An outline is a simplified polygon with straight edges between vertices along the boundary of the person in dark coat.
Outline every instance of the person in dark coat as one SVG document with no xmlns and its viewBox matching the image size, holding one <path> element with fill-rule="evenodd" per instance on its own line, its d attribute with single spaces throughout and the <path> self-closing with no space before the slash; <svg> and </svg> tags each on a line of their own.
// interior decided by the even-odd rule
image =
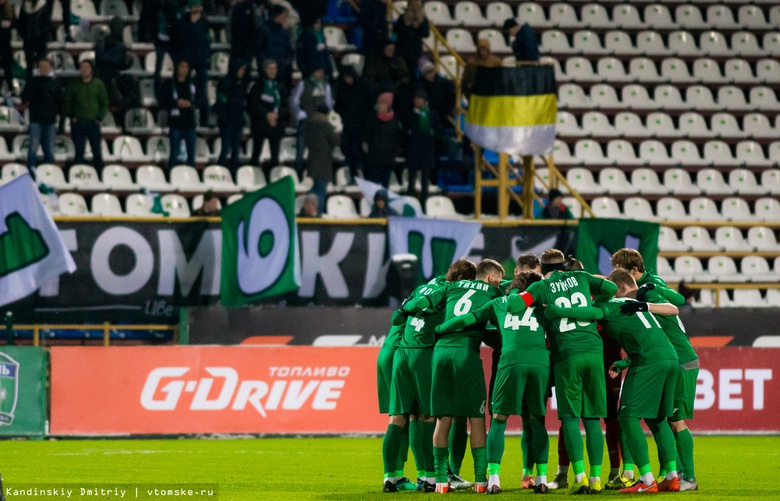
<svg viewBox="0 0 780 501">
<path fill-rule="evenodd" d="M 398 54 L 404 61 L 410 73 L 415 74 L 418 67 L 418 62 L 422 54 L 423 48 L 423 40 L 430 35 L 429 23 L 424 13 L 422 6 L 422 0 L 409 0 L 406 10 L 402 16 L 398 18 L 394 25 L 394 32 L 396 36 L 396 50 Z"/>
<path fill-rule="evenodd" d="M 338 142 L 333 125 L 329 123 L 328 116 L 331 110 L 325 105 L 319 105 L 305 125 L 305 143 L 309 153 L 307 168 L 308 174 L 314 182 L 311 192 L 319 197 L 319 214 L 324 213 L 328 182 L 333 180 L 333 164 L 332 153 Z"/>
<path fill-rule="evenodd" d="M 29 131 L 30 139 L 27 161 L 27 169 L 34 175 L 39 145 L 43 148 L 43 163 L 53 163 L 57 116 L 62 113 L 64 98 L 63 88 L 59 80 L 53 75 L 51 62 L 47 59 L 41 59 L 38 63 L 39 74 L 27 83 L 22 94 L 22 102 L 29 107 L 30 117 Z"/>
<path fill-rule="evenodd" d="M 47 45 L 51 24 L 51 9 L 47 4 L 46 0 L 24 0 L 20 12 L 17 25 L 18 32 L 23 41 L 24 52 L 27 63 L 27 81 L 32 79 L 35 62 L 46 57 L 47 51 Z"/>
<path fill-rule="evenodd" d="M 267 59 L 275 61 L 277 65 L 277 80 L 282 83 L 286 88 L 290 87 L 292 79 L 292 62 L 293 54 L 290 29 L 285 28 L 289 17 L 289 13 L 286 8 L 280 5 L 273 5 L 270 10 L 269 21 L 263 25 L 265 41 L 265 55 Z"/>
<path fill-rule="evenodd" d="M 331 85 L 325 80 L 324 69 L 318 67 L 309 77 L 299 81 L 290 98 L 290 109 L 297 123 L 296 144 L 296 157 L 294 166 L 299 176 L 303 173 L 304 167 L 305 123 L 318 106 L 324 105 L 331 109 L 333 105 Z"/>
<path fill-rule="evenodd" d="M 412 195 L 416 193 L 415 179 L 418 171 L 421 175 L 421 186 L 420 201 L 424 207 L 428 196 L 431 174 L 436 165 L 436 142 L 441 133 L 441 126 L 438 115 L 429 108 L 427 92 L 419 88 L 415 93 L 413 102 L 414 108 L 409 118 L 408 135 L 408 147 L 406 159 L 406 165 L 408 170 L 409 180 L 408 192 Z"/>
<path fill-rule="evenodd" d="M 395 42 L 388 40 L 385 45 L 382 55 L 377 57 L 371 62 L 366 62 L 366 77 L 373 86 L 378 94 L 386 92 L 391 92 L 398 97 L 399 91 L 410 83 L 409 71 L 404 60 L 396 53 Z"/>
<path fill-rule="evenodd" d="M 395 168 L 397 152 L 399 148 L 401 128 L 400 122 L 393 111 L 393 96 L 390 92 L 379 95 L 376 106 L 376 114 L 368 120 L 365 132 L 365 142 L 367 146 L 367 151 L 365 167 L 365 179 L 388 188 L 391 173 Z"/>
<path fill-rule="evenodd" d="M 263 64 L 263 77 L 256 82 L 250 91 L 248 99 L 248 108 L 251 124 L 253 143 L 253 149 L 251 157 L 251 165 L 258 165 L 264 141 L 268 139 L 271 154 L 270 161 L 263 166 L 264 173 L 268 179 L 271 167 L 279 165 L 279 151 L 280 143 L 285 131 L 282 113 L 285 108 L 288 97 L 284 88 L 278 81 L 277 74 L 277 63 L 272 60 L 266 60 Z"/>
<path fill-rule="evenodd" d="M 181 147 L 181 141 L 184 140 L 186 149 L 186 160 L 185 164 L 195 166 L 195 160 L 196 124 L 195 119 L 195 104 L 197 97 L 197 90 L 190 77 L 190 66 L 186 60 L 180 60 L 177 65 L 174 78 L 165 80 L 160 98 L 160 108 L 168 111 L 168 122 L 170 149 L 169 168 L 182 163 L 178 161 Z"/>
<path fill-rule="evenodd" d="M 389 196 L 387 190 L 381 189 L 376 192 L 374 196 L 374 201 L 370 212 L 368 216 L 370 218 L 385 218 L 393 216 L 399 216 L 400 214 L 393 208 L 389 204 Z"/>
<path fill-rule="evenodd" d="M 130 62 L 127 52 L 127 48 L 124 43 L 122 33 L 124 25 L 123 21 L 119 17 L 114 17 L 109 22 L 110 33 L 98 40 L 95 46 L 95 77 L 101 79 L 106 87 L 112 104 L 118 104 L 121 100 L 121 94 L 118 89 L 117 82 L 120 72 L 126 69 L 130 66 Z"/>
<path fill-rule="evenodd" d="M 541 216 L 542 219 L 575 219 L 567 206 L 563 202 L 563 194 L 558 190 L 553 188 L 549 191 L 548 198 L 548 203 L 542 211 Z"/>
<path fill-rule="evenodd" d="M 390 26 L 386 18 L 387 6 L 384 0 L 363 0 L 360 5 L 360 11 L 358 14 L 358 24 L 363 30 L 363 52 L 366 57 L 367 63 L 380 55 L 389 36 Z"/>
<path fill-rule="evenodd" d="M 371 114 L 372 106 L 374 102 L 370 87 L 366 81 L 358 75 L 354 67 L 349 65 L 343 67 L 336 94 L 335 111 L 341 116 L 343 127 L 341 142 L 341 149 L 349 168 L 352 179 L 362 175 L 363 163 L 363 152 L 362 148 L 363 136 L 363 130 Z"/>
<path fill-rule="evenodd" d="M 227 29 L 230 46 L 230 57 L 231 61 L 236 58 L 248 64 L 265 45 L 262 30 L 262 20 L 264 16 L 265 0 L 243 0 L 234 4 L 229 13 Z"/>
<path fill-rule="evenodd" d="M 332 73 L 332 68 L 329 51 L 324 36 L 321 19 L 317 19 L 312 25 L 304 27 L 302 32 L 297 42 L 297 52 L 296 56 L 299 70 L 301 71 L 303 78 L 307 78 L 312 72 L 319 68 L 325 69 L 325 78 L 329 79 Z"/>
<path fill-rule="evenodd" d="M 443 122 L 447 117 L 452 115 L 456 102 L 455 88 L 453 82 L 443 77 L 436 72 L 433 63 L 427 62 L 421 66 L 421 78 L 419 81 L 419 85 L 426 93 L 429 98 L 429 106 L 438 116 Z"/>
<path fill-rule="evenodd" d="M 174 42 L 178 36 L 176 29 L 183 14 L 187 0 L 159 0 L 157 23 L 157 31 L 155 41 L 155 51 L 156 55 L 154 75 L 154 84 L 155 92 L 159 94 L 161 87 L 161 73 L 164 62 L 165 55 L 168 54 L 172 60 L 175 58 L 174 47 Z"/>
<path fill-rule="evenodd" d="M 538 38 L 532 27 L 527 23 L 519 24 L 513 17 L 505 21 L 503 28 L 509 38 L 514 37 L 511 45 L 516 61 L 540 61 L 539 45 Z"/>
<path fill-rule="evenodd" d="M 242 129 L 245 124 L 244 112 L 246 107 L 244 77 L 247 71 L 247 62 L 234 57 L 230 62 L 228 74 L 218 83 L 216 103 L 214 107 L 217 115 L 221 141 L 221 149 L 218 164 L 229 167 L 234 177 L 239 166 L 240 158 Z"/>
<path fill-rule="evenodd" d="M 4 72 L 4 77 L 7 88 L 7 92 L 11 92 L 13 88 L 13 52 L 11 44 L 12 32 L 16 25 L 16 21 L 11 0 L 0 0 L 0 63 Z"/>
<path fill-rule="evenodd" d="M 185 60 L 189 62 L 190 69 L 195 71 L 194 82 L 196 93 L 196 106 L 200 113 L 200 124 L 206 126 L 208 122 L 209 107 L 208 96 L 208 72 L 210 68 L 211 48 L 211 40 L 209 23 L 203 14 L 202 0 L 189 0 L 189 13 L 180 19 L 177 34 L 177 60 Z"/>
</svg>

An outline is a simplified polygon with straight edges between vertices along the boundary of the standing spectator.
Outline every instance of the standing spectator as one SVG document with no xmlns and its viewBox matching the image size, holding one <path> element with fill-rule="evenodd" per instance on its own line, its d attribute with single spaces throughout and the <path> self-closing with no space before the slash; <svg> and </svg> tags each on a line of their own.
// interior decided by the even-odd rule
<svg viewBox="0 0 780 501">
<path fill-rule="evenodd" d="M 195 103 L 197 99 L 197 90 L 190 77 L 190 67 L 188 61 L 180 60 L 177 65 L 174 77 L 164 82 L 160 98 L 160 108 L 168 111 L 168 120 L 170 151 L 170 156 L 168 164 L 169 169 L 180 163 L 178 160 L 181 147 L 181 141 L 184 140 L 186 147 L 187 165 L 195 166 L 196 123 L 195 118 Z"/>
<path fill-rule="evenodd" d="M 11 45 L 12 31 L 16 23 L 13 7 L 10 0 L 0 0 L 0 63 L 4 72 L 4 77 L 6 84 L 6 92 L 10 94 L 13 89 L 13 53 Z"/>
<path fill-rule="evenodd" d="M 541 216 L 542 219 L 575 219 L 568 207 L 564 204 L 562 193 L 556 189 L 550 189 L 548 196 L 548 203 L 542 211 Z"/>
<path fill-rule="evenodd" d="M 109 94 L 110 104 L 117 104 L 121 101 L 122 97 L 117 84 L 117 80 L 121 71 L 127 69 L 130 65 L 130 61 L 128 58 L 127 49 L 122 38 L 123 22 L 119 17 L 114 17 L 109 22 L 110 33 L 99 39 L 95 46 L 95 77 L 101 80 L 104 84 Z"/>
<path fill-rule="evenodd" d="M 155 41 L 157 37 L 159 6 L 159 0 L 141 0 L 141 7 L 138 26 L 138 37 L 140 42 L 145 43 L 151 43 Z"/>
<path fill-rule="evenodd" d="M 389 36 L 391 24 L 387 20 L 387 5 L 385 0 L 362 0 L 360 4 L 360 11 L 358 15 L 358 24 L 362 27 L 363 33 L 363 52 L 366 57 L 367 64 L 380 55 Z"/>
<path fill-rule="evenodd" d="M 252 60 L 264 46 L 264 39 L 261 27 L 264 13 L 265 0 L 241 0 L 233 5 L 230 11 L 227 27 L 228 39 L 230 43 L 230 57 L 231 61 L 235 58 L 245 63 L 250 64 Z M 262 62 L 263 59 L 259 59 L 258 64 Z"/>
<path fill-rule="evenodd" d="M 218 118 L 218 126 L 220 131 L 221 147 L 218 163 L 231 169 L 234 179 L 240 162 L 241 140 L 242 129 L 245 124 L 244 114 L 245 108 L 245 90 L 244 79 L 247 69 L 247 63 L 241 59 L 231 59 L 228 73 L 220 82 L 217 89 L 217 99 L 214 107 Z"/>
<path fill-rule="evenodd" d="M 415 72 L 418 67 L 418 62 L 422 54 L 422 42 L 430 33 L 429 24 L 422 7 L 422 0 L 410 0 L 404 13 L 395 23 L 394 28 L 394 32 L 396 36 L 396 49 L 399 55 L 403 58 L 406 65 L 410 72 Z"/>
<path fill-rule="evenodd" d="M 325 69 L 325 78 L 330 78 L 333 69 L 331 65 L 330 53 L 327 47 L 322 26 L 322 20 L 317 18 L 312 25 L 304 27 L 302 32 L 297 42 L 297 62 L 303 78 L 307 78 L 315 69 L 320 68 Z"/>
<path fill-rule="evenodd" d="M 63 91 L 60 81 L 53 75 L 51 62 L 47 59 L 41 59 L 38 64 L 39 75 L 34 77 L 25 87 L 22 96 L 22 102 L 29 107 L 30 117 L 29 131 L 30 139 L 27 161 L 28 172 L 34 173 L 38 148 L 42 146 L 44 163 L 54 163 L 54 147 L 57 115 L 62 112 L 63 102 Z"/>
<path fill-rule="evenodd" d="M 195 104 L 200 113 L 200 124 L 205 127 L 208 122 L 209 109 L 208 96 L 208 72 L 210 68 L 211 46 L 212 41 L 209 30 L 209 24 L 203 13 L 202 0 L 189 0 L 189 14 L 182 17 L 177 31 L 178 35 L 177 60 L 185 59 L 190 63 L 190 69 L 195 71 Z"/>
<path fill-rule="evenodd" d="M 388 40 L 385 45 L 382 55 L 375 58 L 371 63 L 367 62 L 366 77 L 375 87 L 376 93 L 393 92 L 396 96 L 396 101 L 406 102 L 397 94 L 410 83 L 409 71 L 403 59 L 396 54 L 395 42 Z"/>
<path fill-rule="evenodd" d="M 165 55 L 168 54 L 173 61 L 175 56 L 173 49 L 173 41 L 177 39 L 176 29 L 183 12 L 183 3 L 187 0 L 159 0 L 159 7 L 157 21 L 157 35 L 155 41 L 155 51 L 156 55 L 154 75 L 154 86 L 157 96 L 161 89 L 161 73 Z"/>
<path fill-rule="evenodd" d="M 71 118 L 71 132 L 75 148 L 75 164 L 84 163 L 84 154 L 86 141 L 88 140 L 93 154 L 93 163 L 99 175 L 102 171 L 103 163 L 101 144 L 101 132 L 100 123 L 108 111 L 108 96 L 105 85 L 93 76 L 94 66 L 90 60 L 85 60 L 80 63 L 80 78 L 71 82 L 67 87 L 65 95 L 65 114 Z"/>
<path fill-rule="evenodd" d="M 538 39 L 532 27 L 527 23 L 519 24 L 514 18 L 506 19 L 503 27 L 504 31 L 510 39 L 514 37 L 511 45 L 516 61 L 540 61 L 540 56 L 538 44 Z"/>
<path fill-rule="evenodd" d="M 334 127 L 329 123 L 328 116 L 331 109 L 325 105 L 318 105 L 311 117 L 305 124 L 305 136 L 306 146 L 309 151 L 309 159 L 307 165 L 308 174 L 313 180 L 313 186 L 311 192 L 318 196 L 320 214 L 324 213 L 327 188 L 328 183 L 333 180 L 333 166 L 332 153 L 338 142 Z"/>
<path fill-rule="evenodd" d="M 491 45 L 489 40 L 483 38 L 478 40 L 477 47 L 477 53 L 469 58 L 463 72 L 462 79 L 462 85 L 463 93 L 466 97 L 470 97 L 475 81 L 477 68 L 481 66 L 484 67 L 498 67 L 503 65 L 502 59 L 492 53 Z"/>
<path fill-rule="evenodd" d="M 376 115 L 369 120 L 366 127 L 365 138 L 367 145 L 367 152 L 365 174 L 365 179 L 388 188 L 391 172 L 395 169 L 396 155 L 400 141 L 401 124 L 393 112 L 393 96 L 390 92 L 379 95 L 376 106 Z"/>
<path fill-rule="evenodd" d="M 447 116 L 451 116 L 455 107 L 456 97 L 454 85 L 452 81 L 443 77 L 436 72 L 434 64 L 430 62 L 427 62 L 421 66 L 421 78 L 419 84 L 429 97 L 429 106 L 439 117 L 443 122 Z"/>
<path fill-rule="evenodd" d="M 296 87 L 291 97 L 290 102 L 291 111 L 297 122 L 296 153 L 295 168 L 299 176 L 303 174 L 304 166 L 303 154 L 305 147 L 305 124 L 308 117 L 312 115 L 318 106 L 324 105 L 331 109 L 333 105 L 331 86 L 326 82 L 323 68 L 316 68 L 309 77 L 301 80 Z"/>
<path fill-rule="evenodd" d="M 270 162 L 264 165 L 264 173 L 268 179 L 271 167 L 279 165 L 279 154 L 280 142 L 284 134 L 284 127 L 281 115 L 287 97 L 284 87 L 278 83 L 277 74 L 277 63 L 272 60 L 266 60 L 263 64 L 263 77 L 256 82 L 249 93 L 248 104 L 248 110 L 250 115 L 253 144 L 251 160 L 252 165 L 261 165 L 259 163 L 264 141 L 268 138 L 270 150 Z"/>
<path fill-rule="evenodd" d="M 289 17 L 289 12 L 285 7 L 278 5 L 273 5 L 270 10 L 270 18 L 268 22 L 264 24 L 266 47 L 265 53 L 267 58 L 276 62 L 277 66 L 277 80 L 283 83 L 286 88 L 290 87 L 292 79 L 292 58 L 291 31 L 286 27 Z"/>
<path fill-rule="evenodd" d="M 343 127 L 341 142 L 341 147 L 353 181 L 358 175 L 362 177 L 363 161 L 363 130 L 371 114 L 373 99 L 370 87 L 366 81 L 358 75 L 353 66 L 347 65 L 342 68 L 342 73 L 336 93 L 335 111 L 341 116 Z"/>
<path fill-rule="evenodd" d="M 415 179 L 418 171 L 421 175 L 421 204 L 424 206 L 428 196 L 431 174 L 436 165 L 436 141 L 441 133 L 441 127 L 439 119 L 435 112 L 428 107 L 428 97 L 424 90 L 420 89 L 415 92 L 413 103 L 415 108 L 411 114 L 408 130 L 409 138 L 406 160 L 409 179 L 408 192 L 413 195 L 416 193 Z"/>
<path fill-rule="evenodd" d="M 65 33 L 65 41 L 71 43 L 75 42 L 70 32 L 71 22 L 71 0 L 59 0 L 62 8 L 62 20 L 63 26 Z M 54 0 L 47 0 L 47 4 L 50 12 L 53 12 L 53 8 Z"/>
<path fill-rule="evenodd" d="M 47 4 L 46 0 L 24 0 L 19 16 L 17 27 L 19 34 L 23 41 L 24 52 L 27 63 L 26 73 L 28 82 L 32 79 L 35 62 L 46 57 L 47 49 L 47 45 L 51 23 L 51 11 Z"/>
</svg>

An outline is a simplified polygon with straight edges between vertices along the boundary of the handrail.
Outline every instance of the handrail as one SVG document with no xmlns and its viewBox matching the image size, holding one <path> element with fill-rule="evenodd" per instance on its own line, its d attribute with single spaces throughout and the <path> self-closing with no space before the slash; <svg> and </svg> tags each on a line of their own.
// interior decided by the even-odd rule
<svg viewBox="0 0 780 501">
<path fill-rule="evenodd" d="M 581 215 L 582 217 L 586 211 L 591 217 L 596 217 L 589 203 L 585 201 L 577 191 L 573 189 L 566 179 L 553 163 L 552 155 L 544 157 L 549 170 L 550 174 L 563 184 L 568 190 L 570 195 L 574 197 L 581 205 Z"/>
<path fill-rule="evenodd" d="M 110 324 L 108 321 L 101 324 L 22 324 L 13 326 L 14 330 L 33 330 L 33 346 L 40 346 L 40 330 L 47 330 L 55 329 L 68 330 L 103 330 L 103 346 L 110 346 L 110 332 L 115 329 L 130 330 L 172 330 L 174 333 L 174 341 L 178 339 L 179 329 L 179 325 L 151 324 Z"/>
</svg>

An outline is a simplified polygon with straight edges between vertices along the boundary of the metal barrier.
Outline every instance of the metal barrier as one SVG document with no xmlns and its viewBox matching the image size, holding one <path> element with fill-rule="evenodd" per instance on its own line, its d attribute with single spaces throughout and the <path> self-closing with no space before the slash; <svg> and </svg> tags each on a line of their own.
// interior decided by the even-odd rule
<svg viewBox="0 0 780 501">
<path fill-rule="evenodd" d="M 40 334 L 41 330 L 59 329 L 66 330 L 103 330 L 103 346 L 110 346 L 110 332 L 115 329 L 128 330 L 172 330 L 174 335 L 174 343 L 179 344 L 179 325 L 152 324 L 144 325 L 139 324 L 121 325 L 105 322 L 101 324 L 25 324 L 13 326 L 14 330 L 33 330 L 33 346 L 40 346 Z"/>
</svg>

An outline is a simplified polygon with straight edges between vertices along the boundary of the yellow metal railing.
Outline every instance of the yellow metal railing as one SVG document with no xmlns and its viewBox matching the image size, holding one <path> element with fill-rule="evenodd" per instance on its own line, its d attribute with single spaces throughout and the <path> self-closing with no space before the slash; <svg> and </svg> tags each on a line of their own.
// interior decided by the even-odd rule
<svg viewBox="0 0 780 501">
<path fill-rule="evenodd" d="M 14 330 L 33 330 L 33 346 L 40 346 L 41 337 L 40 335 L 42 330 L 99 330 L 103 332 L 103 346 L 110 346 L 110 332 L 117 329 L 126 330 L 172 330 L 174 334 L 174 342 L 178 342 L 179 332 L 179 325 L 154 324 L 142 325 L 118 325 L 105 322 L 101 324 L 22 324 L 13 326 Z"/>
</svg>

